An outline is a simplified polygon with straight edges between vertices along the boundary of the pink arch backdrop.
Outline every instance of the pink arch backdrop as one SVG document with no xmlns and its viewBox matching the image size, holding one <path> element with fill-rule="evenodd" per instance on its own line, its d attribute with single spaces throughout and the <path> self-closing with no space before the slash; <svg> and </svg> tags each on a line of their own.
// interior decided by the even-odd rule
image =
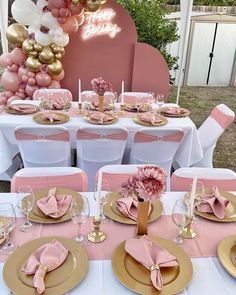
<svg viewBox="0 0 236 295">
<path fill-rule="evenodd" d="M 99 12 L 93 15 L 87 15 L 84 23 L 75 34 L 70 35 L 70 41 L 66 49 L 66 53 L 63 59 L 63 64 L 66 75 L 61 82 L 62 87 L 70 89 L 75 100 L 78 98 L 78 79 L 82 80 L 82 90 L 91 90 L 90 80 L 95 77 L 102 76 L 106 80 L 111 82 L 115 91 L 121 92 L 121 81 L 125 80 L 125 91 L 151 91 L 157 93 L 162 93 L 168 98 L 169 82 L 169 71 L 165 60 L 158 50 L 146 44 L 137 42 L 137 32 L 133 21 L 125 9 L 112 0 L 108 0 Z M 99 30 L 99 26 L 115 29 L 114 37 L 112 38 L 107 34 L 95 34 L 95 29 Z M 92 36 L 88 39 L 84 39 L 85 33 L 89 29 Z"/>
</svg>

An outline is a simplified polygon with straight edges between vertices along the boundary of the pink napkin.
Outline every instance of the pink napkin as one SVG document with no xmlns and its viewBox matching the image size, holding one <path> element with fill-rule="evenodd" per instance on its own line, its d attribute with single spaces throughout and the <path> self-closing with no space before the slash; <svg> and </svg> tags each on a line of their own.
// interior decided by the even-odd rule
<svg viewBox="0 0 236 295">
<path fill-rule="evenodd" d="M 125 198 L 121 198 L 116 201 L 116 206 L 119 211 L 124 215 L 135 221 L 137 221 L 137 219 L 138 211 L 137 213 L 138 202 L 137 200 L 131 197 L 126 197 L 128 198 L 123 197 Z"/>
<path fill-rule="evenodd" d="M 50 121 L 51 123 L 55 121 L 59 121 L 61 120 L 59 116 L 57 114 L 49 112 L 45 112 L 47 113 L 43 113 L 43 118 Z"/>
<path fill-rule="evenodd" d="M 142 121 L 150 123 L 153 125 L 158 124 L 156 123 L 161 123 L 162 121 L 161 119 L 157 117 L 154 113 L 150 112 L 145 112 L 147 113 L 141 114 L 140 113 L 139 117 Z"/>
<path fill-rule="evenodd" d="M 220 219 L 224 219 L 226 215 L 226 214 L 225 210 L 229 203 L 229 200 L 226 199 L 222 196 L 221 196 L 217 187 L 213 187 L 212 190 L 212 194 L 204 196 L 202 202 L 197 207 L 198 211 L 204 213 L 213 213 L 216 217 Z"/>
<path fill-rule="evenodd" d="M 151 280 L 153 285 L 157 290 L 161 291 L 163 286 L 163 282 L 160 268 L 167 267 L 173 267 L 178 265 L 177 259 L 166 250 L 162 248 L 158 245 L 151 239 L 144 235 L 140 239 L 132 238 L 126 241 L 125 248 L 126 252 L 130 255 L 136 260 L 147 268 L 151 273 Z"/>
<path fill-rule="evenodd" d="M 97 121 L 101 123 L 107 122 L 113 120 L 113 118 L 112 117 L 105 114 L 101 112 L 95 112 L 91 114 L 90 117 L 92 119 Z"/>
<path fill-rule="evenodd" d="M 72 196 L 70 195 L 56 195 L 56 188 L 49 189 L 48 196 L 37 201 L 37 204 L 41 211 L 47 216 L 49 216 L 53 218 L 59 218 L 63 216 L 66 212 L 70 205 L 72 200 Z"/>
<path fill-rule="evenodd" d="M 184 110 L 180 108 L 167 108 L 163 110 L 163 113 L 174 115 L 179 115 L 184 113 Z"/>
<path fill-rule="evenodd" d="M 36 250 L 29 258 L 22 268 L 22 271 L 26 273 L 26 275 L 34 275 L 33 282 L 34 287 L 37 288 L 37 293 L 42 294 L 45 289 L 45 285 L 44 278 L 47 272 L 49 272 L 59 267 L 65 260 L 68 254 L 68 251 L 59 241 L 55 240 L 50 243 L 45 244 Z"/>
<path fill-rule="evenodd" d="M 55 99 L 52 104 L 52 108 L 56 110 L 62 110 L 64 107 L 64 103 L 60 100 Z"/>
<path fill-rule="evenodd" d="M 36 108 L 35 106 L 25 104 L 20 105 L 14 104 L 16 105 L 10 105 L 10 108 L 17 111 L 23 113 L 27 113 L 25 114 L 35 112 Z"/>
</svg>

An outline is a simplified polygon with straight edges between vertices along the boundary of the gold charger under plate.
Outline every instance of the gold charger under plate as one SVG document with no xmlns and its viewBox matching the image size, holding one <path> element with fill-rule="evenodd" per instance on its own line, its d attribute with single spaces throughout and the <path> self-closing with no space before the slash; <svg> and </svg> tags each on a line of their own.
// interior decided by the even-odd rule
<svg viewBox="0 0 236 295">
<path fill-rule="evenodd" d="M 227 206 L 226 213 L 226 217 L 223 219 L 221 219 L 217 217 L 212 213 L 205 213 L 201 212 L 196 209 L 194 211 L 197 215 L 209 220 L 220 222 L 232 222 L 236 221 L 236 196 L 230 193 L 223 190 L 219 189 L 220 194 L 225 198 L 230 201 L 229 205 Z M 206 194 L 210 194 L 212 190 L 211 188 L 205 188 L 205 192 Z"/>
<path fill-rule="evenodd" d="M 141 120 L 139 116 L 138 116 L 134 118 L 134 121 L 138 124 L 145 126 L 152 127 L 162 126 L 168 123 L 167 117 L 166 119 L 164 116 L 158 116 L 158 118 L 159 118 L 163 121 L 152 124 L 150 122 L 146 122 L 142 120 Z"/>
<path fill-rule="evenodd" d="M 69 250 L 69 253 L 64 263 L 56 269 L 46 274 L 45 279 L 45 284 L 46 288 L 43 295 L 57 295 L 66 293 L 80 283 L 86 275 L 88 270 L 88 258 L 85 251 L 80 244 L 70 239 L 62 237 L 53 236 L 51 237 L 46 237 L 33 240 L 21 246 L 9 257 L 4 266 L 3 271 L 3 277 L 6 284 L 16 295 L 34 295 L 38 294 L 36 290 L 33 286 L 33 275 L 28 276 L 23 272 L 21 270 L 23 266 L 31 254 L 41 246 L 54 240 L 61 242 L 63 246 Z"/>
<path fill-rule="evenodd" d="M 188 116 L 190 113 L 191 112 L 187 109 L 178 107 L 162 107 L 164 108 L 160 108 L 160 110 L 159 110 L 162 115 L 168 117 L 179 118 Z M 166 108 L 167 109 L 180 109 L 184 112 L 180 114 L 171 114 L 165 113 Z"/>
<path fill-rule="evenodd" d="M 133 104 L 122 104 L 121 107 L 123 110 L 130 112 L 137 112 L 137 107 Z M 141 113 L 147 112 L 151 110 L 152 108 L 150 104 L 143 104 L 142 108 L 138 111 Z"/>
<path fill-rule="evenodd" d="M 52 110 L 57 111 L 57 110 L 59 111 L 65 109 L 69 109 L 71 106 L 71 102 L 66 102 L 65 107 L 62 107 L 58 109 L 53 107 Z M 40 104 L 40 108 L 42 108 L 46 110 L 50 110 L 50 105 L 47 103 L 45 102 Z"/>
<path fill-rule="evenodd" d="M 119 192 L 108 193 L 108 200 L 104 207 L 104 214 L 113 220 L 121 223 L 133 225 L 137 224 L 137 222 L 129 218 L 124 215 L 117 209 L 116 204 L 116 200 L 122 197 L 122 196 Z M 157 200 L 151 203 L 151 211 L 149 215 L 149 223 L 152 222 L 157 219 L 162 215 L 163 207 L 161 201 Z"/>
<path fill-rule="evenodd" d="M 40 113 L 39 113 L 33 116 L 33 120 L 38 123 L 40 124 L 47 125 L 55 125 L 62 124 L 68 122 L 70 118 L 67 114 L 56 112 L 57 113 L 53 112 L 53 114 L 54 114 L 58 116 L 59 116 L 60 120 L 61 121 L 57 121 L 49 122 L 51 121 L 45 118 L 44 117 L 44 113 L 42 112 Z"/>
<path fill-rule="evenodd" d="M 33 106 L 31 107 L 35 109 L 28 112 L 23 112 L 16 110 L 12 109 L 9 105 L 5 110 L 5 112 L 10 114 L 19 115 L 24 115 L 33 114 L 39 111 L 38 107 L 32 104 L 28 104 L 24 103 L 26 104 L 16 104 L 14 105 L 21 106 Z"/>
<path fill-rule="evenodd" d="M 37 205 L 36 203 L 34 207 L 32 210 L 29 214 L 29 219 L 37 223 L 51 224 L 56 223 L 60 223 L 68 220 L 71 218 L 70 216 L 69 207 L 66 212 L 62 217 L 58 218 L 53 218 L 49 216 L 47 216 L 41 211 Z M 58 187 L 56 190 L 56 196 L 58 193 L 58 195 L 62 194 L 71 195 L 73 199 L 81 200 L 80 194 L 70 189 Z M 47 197 L 49 189 L 47 188 L 38 191 L 34 193 L 35 198 L 35 202 L 36 202 L 42 198 Z M 27 201 L 27 196 L 25 198 Z"/>
<path fill-rule="evenodd" d="M 150 277 L 150 271 L 140 264 L 125 251 L 125 241 L 118 246 L 113 253 L 112 258 L 112 268 L 114 273 L 117 277 L 121 283 L 134 292 L 144 295 L 169 295 L 177 293 L 186 287 L 189 283 L 192 277 L 193 270 L 191 261 L 183 249 L 178 246 L 173 242 L 169 240 L 155 236 L 150 237 L 163 248 L 167 250 L 173 255 L 175 256 L 180 266 L 169 268 L 161 268 L 161 272 L 163 280 L 163 287 L 162 291 L 159 291 L 153 287 Z"/>
<path fill-rule="evenodd" d="M 116 123 L 118 120 L 119 119 L 111 114 L 106 113 L 106 115 L 110 116 L 111 118 L 111 120 L 102 123 L 96 120 L 92 119 L 91 119 L 89 115 L 84 116 L 84 119 L 88 122 L 92 124 L 99 125 L 110 125 Z"/>
<path fill-rule="evenodd" d="M 217 254 L 220 261 L 223 266 L 229 274 L 236 278 L 236 265 L 234 265 L 232 260 L 231 259 L 231 250 L 236 244 L 236 235 L 231 235 L 233 236 L 229 236 L 222 240 L 218 245 L 217 250 Z"/>
</svg>

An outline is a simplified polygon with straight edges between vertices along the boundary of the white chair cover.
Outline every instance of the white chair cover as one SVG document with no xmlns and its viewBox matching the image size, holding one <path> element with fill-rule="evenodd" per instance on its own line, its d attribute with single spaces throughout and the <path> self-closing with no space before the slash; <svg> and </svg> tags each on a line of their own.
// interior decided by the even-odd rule
<svg viewBox="0 0 236 295">
<path fill-rule="evenodd" d="M 53 97 L 50 98 L 57 99 L 65 99 L 68 101 L 73 101 L 72 94 L 68 89 L 49 89 L 43 88 L 35 91 L 33 95 L 33 100 L 39 100 L 43 98 L 47 98 L 45 96 L 49 95 Z"/>
<path fill-rule="evenodd" d="M 150 99 L 153 99 L 153 95 L 151 93 L 143 92 L 125 92 L 123 93 L 124 99 L 124 103 L 133 104 L 135 104 L 138 97 L 140 97 L 142 103 L 148 103 Z M 122 92 L 119 97 L 119 100 L 121 103 L 122 99 Z"/>
<path fill-rule="evenodd" d="M 87 173 L 89 180 L 89 190 L 92 191 L 94 190 L 94 181 L 96 173 L 102 166 L 109 164 L 121 164 L 128 135 L 128 131 L 124 128 L 118 127 L 113 127 L 109 128 L 101 126 L 102 127 L 86 127 L 82 128 L 77 131 L 77 138 L 76 142 L 77 152 L 77 166 L 79 167 Z"/>
<path fill-rule="evenodd" d="M 198 130 L 199 138 L 202 146 L 203 152 L 203 158 L 192 166 L 199 167 L 213 167 L 212 161 L 213 159 L 213 153 L 217 142 L 219 138 L 222 134 L 229 126 L 233 122 L 235 117 L 235 113 L 229 108 L 225 104 L 220 104 L 214 108 L 209 116 L 203 123 Z"/>
<path fill-rule="evenodd" d="M 167 191 L 170 187 L 170 174 L 172 162 L 176 152 L 181 142 L 184 135 L 184 131 L 180 128 L 164 129 L 160 129 L 154 128 L 150 130 L 150 128 L 143 128 L 135 134 L 134 141 L 131 150 L 130 159 L 129 164 L 154 164 L 158 165 L 166 170 L 167 174 Z"/>
<path fill-rule="evenodd" d="M 20 126 L 15 129 L 15 136 L 18 146 L 25 167 L 32 167 L 67 166 L 71 166 L 71 153 L 70 136 L 68 130 L 63 126 L 28 126 L 26 127 Z"/>
<path fill-rule="evenodd" d="M 81 100 L 82 102 L 87 101 L 94 102 L 98 101 L 98 94 L 97 94 L 93 91 L 82 91 L 81 94 Z M 112 97 L 113 100 L 115 98 L 115 94 L 112 92 L 105 92 L 104 95 L 104 101 L 108 103 L 110 103 Z"/>
</svg>

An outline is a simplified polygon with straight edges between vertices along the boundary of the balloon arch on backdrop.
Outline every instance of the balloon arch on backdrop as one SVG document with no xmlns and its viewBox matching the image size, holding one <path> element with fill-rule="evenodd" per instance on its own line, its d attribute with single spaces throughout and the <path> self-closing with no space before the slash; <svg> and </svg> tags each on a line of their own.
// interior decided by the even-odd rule
<svg viewBox="0 0 236 295">
<path fill-rule="evenodd" d="M 11 8 L 12 16 L 18 22 L 9 26 L 7 30 L 7 39 L 15 48 L 9 53 L 5 53 L 0 56 L 0 65 L 5 69 L 1 78 L 1 83 L 5 90 L 0 95 L 0 104 L 5 105 L 16 99 L 31 99 L 35 91 L 40 88 L 61 88 L 60 82 L 65 76 L 61 60 L 65 52 L 64 48 L 69 42 L 69 35 L 76 32 L 83 23 L 85 18 L 85 14 L 96 12 L 108 0 L 38 0 L 36 4 L 30 0 L 15 0 Z"/>
</svg>

